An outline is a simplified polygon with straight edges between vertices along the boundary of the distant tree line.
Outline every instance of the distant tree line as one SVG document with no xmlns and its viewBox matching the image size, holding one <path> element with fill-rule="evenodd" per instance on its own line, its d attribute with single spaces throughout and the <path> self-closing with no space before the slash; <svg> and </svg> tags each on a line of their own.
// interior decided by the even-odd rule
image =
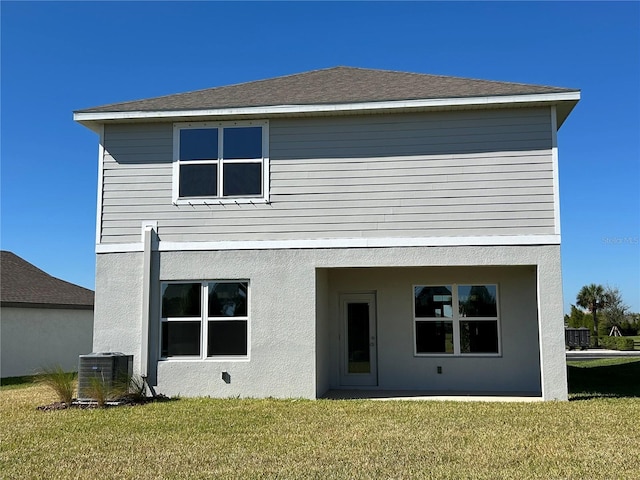
<svg viewBox="0 0 640 480">
<path fill-rule="evenodd" d="M 571 306 L 571 313 L 564 316 L 565 325 L 572 328 L 578 328 L 582 327 L 589 328 L 593 333 L 597 332 L 597 336 L 608 336 L 615 325 L 623 336 L 640 335 L 640 313 L 634 313 L 630 312 L 628 305 L 624 303 L 622 296 L 618 288 L 592 284 L 582 287 L 576 298 L 576 304 Z"/>
</svg>

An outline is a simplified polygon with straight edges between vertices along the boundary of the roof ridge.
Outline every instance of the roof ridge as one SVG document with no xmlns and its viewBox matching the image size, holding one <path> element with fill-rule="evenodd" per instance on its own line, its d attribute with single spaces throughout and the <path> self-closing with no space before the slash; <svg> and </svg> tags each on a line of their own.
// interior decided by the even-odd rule
<svg viewBox="0 0 640 480">
<path fill-rule="evenodd" d="M 164 98 L 201 93 L 213 90 L 235 87 L 251 84 L 256 84 L 273 80 L 286 78 L 304 75 L 317 72 L 330 70 L 340 68 L 356 68 L 354 67 L 345 67 L 337 66 L 335 67 L 331 67 L 316 69 L 309 71 L 280 75 L 275 77 L 263 78 L 256 80 L 251 80 L 225 85 L 216 86 L 182 92 L 174 93 L 151 97 L 155 100 L 160 100 Z M 139 99 L 127 100 L 100 105 L 100 108 L 105 108 L 114 105 L 118 105 L 126 103 L 142 101 L 147 100 L 147 98 L 137 98 Z M 76 111 L 90 110 L 96 107 L 90 107 Z"/>
<path fill-rule="evenodd" d="M 278 76 L 160 96 L 119 102 L 77 110 L 73 113 L 79 114 L 103 112 L 137 112 L 194 110 L 282 105 L 312 105 L 424 99 L 467 98 L 477 97 L 574 92 L 579 90 L 561 87 L 471 78 L 447 75 L 340 65 Z"/>
</svg>

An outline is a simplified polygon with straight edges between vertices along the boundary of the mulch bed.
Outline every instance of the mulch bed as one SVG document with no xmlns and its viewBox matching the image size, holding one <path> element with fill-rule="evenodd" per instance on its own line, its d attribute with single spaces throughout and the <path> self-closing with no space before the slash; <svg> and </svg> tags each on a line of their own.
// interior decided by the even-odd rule
<svg viewBox="0 0 640 480">
<path fill-rule="evenodd" d="M 79 401 L 75 398 L 70 405 L 64 402 L 55 402 L 46 405 L 38 406 L 36 410 L 45 411 L 63 410 L 71 408 L 74 409 L 85 409 L 108 408 L 127 406 L 133 406 L 144 405 L 149 403 L 171 401 L 172 399 L 164 395 L 160 394 L 152 397 L 128 396 L 120 398 L 116 401 L 107 401 L 103 407 L 99 407 L 96 401 Z"/>
</svg>

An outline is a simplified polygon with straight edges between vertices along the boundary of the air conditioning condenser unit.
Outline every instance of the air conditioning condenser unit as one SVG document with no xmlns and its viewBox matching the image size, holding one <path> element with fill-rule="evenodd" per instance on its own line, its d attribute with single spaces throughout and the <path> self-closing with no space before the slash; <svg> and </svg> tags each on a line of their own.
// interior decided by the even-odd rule
<svg viewBox="0 0 640 480">
<path fill-rule="evenodd" d="M 78 400 L 92 400 L 91 392 L 95 382 L 100 381 L 103 387 L 109 391 L 120 385 L 128 385 L 133 373 L 133 355 L 127 355 L 117 352 L 102 352 L 82 355 L 79 356 L 78 381 Z"/>
</svg>

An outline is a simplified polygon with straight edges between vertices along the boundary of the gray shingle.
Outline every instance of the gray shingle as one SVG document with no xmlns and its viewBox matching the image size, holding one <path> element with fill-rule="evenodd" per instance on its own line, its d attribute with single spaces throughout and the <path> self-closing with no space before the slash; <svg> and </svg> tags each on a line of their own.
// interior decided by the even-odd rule
<svg viewBox="0 0 640 480">
<path fill-rule="evenodd" d="M 113 104 L 80 110 L 75 113 L 201 110 L 211 109 L 284 105 L 305 105 L 334 104 L 425 99 L 454 98 L 572 92 L 576 89 L 483 80 L 382 70 L 377 70 L 347 67 L 336 67 L 263 80 L 134 101 Z"/>
<path fill-rule="evenodd" d="M 13 253 L 8 251 L 0 251 L 0 301 L 3 306 L 58 308 L 93 309 L 94 303 L 94 292 L 90 290 L 51 276 Z"/>
</svg>

